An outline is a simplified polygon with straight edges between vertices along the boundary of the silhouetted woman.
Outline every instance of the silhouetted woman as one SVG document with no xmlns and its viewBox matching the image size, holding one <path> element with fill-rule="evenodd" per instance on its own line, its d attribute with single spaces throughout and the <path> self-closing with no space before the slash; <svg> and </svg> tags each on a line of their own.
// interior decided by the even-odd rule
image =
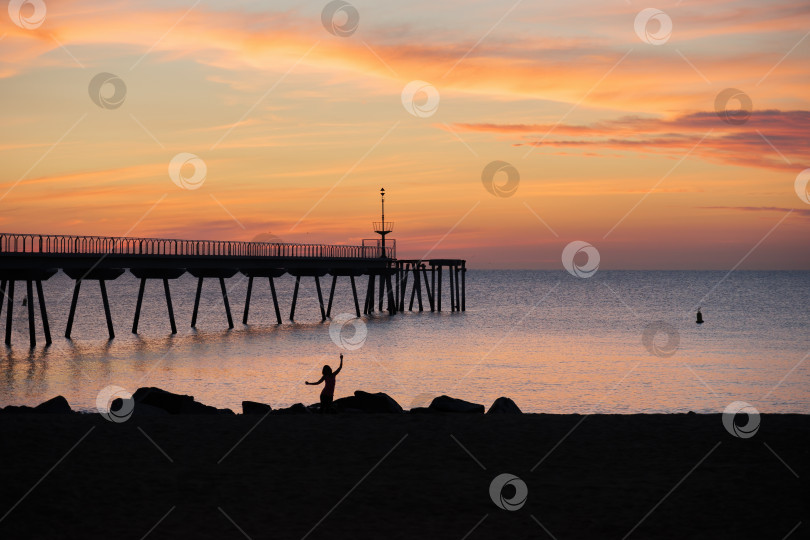
<svg viewBox="0 0 810 540">
<path fill-rule="evenodd" d="M 332 405 L 334 394 L 336 376 L 340 373 L 343 365 L 343 354 L 340 354 L 340 366 L 333 372 L 329 365 L 324 365 L 322 369 L 322 378 L 316 382 L 309 382 L 305 381 L 305 384 L 310 385 L 317 385 L 324 381 L 324 387 L 320 395 L 320 412 L 325 413 Z"/>
</svg>

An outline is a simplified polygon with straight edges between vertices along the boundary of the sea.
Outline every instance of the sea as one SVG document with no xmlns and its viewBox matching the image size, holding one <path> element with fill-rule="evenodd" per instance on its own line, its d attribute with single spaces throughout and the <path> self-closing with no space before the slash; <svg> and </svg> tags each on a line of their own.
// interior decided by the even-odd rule
<svg viewBox="0 0 810 540">
<path fill-rule="evenodd" d="M 318 402 L 319 388 L 303 384 L 318 379 L 325 363 L 336 368 L 343 353 L 344 367 L 337 379 L 336 398 L 358 391 L 385 392 L 406 408 L 428 405 L 435 396 L 444 394 L 489 406 L 497 397 L 508 396 L 526 413 L 717 413 L 739 400 L 764 413 L 810 413 L 810 272 L 704 271 L 599 271 L 585 279 L 562 271 L 470 270 L 466 274 L 466 312 L 451 312 L 448 291 L 444 291 L 442 312 L 431 312 L 426 296 L 423 312 L 413 311 L 356 318 L 349 277 L 338 277 L 331 319 L 322 323 L 314 278 L 303 277 L 293 324 L 289 319 L 294 280 L 290 275 L 275 279 L 284 323 L 277 325 L 268 280 L 255 279 L 247 326 L 241 323 L 248 280 L 238 275 L 226 281 L 235 328 L 229 329 L 219 284 L 214 278 L 205 280 L 196 328 L 190 328 L 196 279 L 187 274 L 170 283 L 178 332 L 172 336 L 162 282 L 148 281 L 137 335 L 131 332 L 139 281 L 128 273 L 107 284 L 116 336 L 109 340 L 98 282 L 83 281 L 71 340 L 63 338 L 74 283 L 61 272 L 43 284 L 54 344 L 45 348 L 38 307 L 36 311 L 37 347 L 30 349 L 24 285 L 17 283 L 12 322 L 12 345 L 0 352 L 0 405 L 35 405 L 60 394 L 77 410 L 94 411 L 110 392 L 131 392 L 148 385 L 191 396 L 203 403 L 240 412 L 243 399 L 267 403 L 276 408 Z M 320 280 L 326 297 L 332 282 L 328 277 Z M 358 293 L 366 292 L 365 278 L 358 278 Z M 7 305 L 3 304 L 1 328 L 5 328 Z M 706 322 L 695 324 L 698 308 Z"/>
</svg>

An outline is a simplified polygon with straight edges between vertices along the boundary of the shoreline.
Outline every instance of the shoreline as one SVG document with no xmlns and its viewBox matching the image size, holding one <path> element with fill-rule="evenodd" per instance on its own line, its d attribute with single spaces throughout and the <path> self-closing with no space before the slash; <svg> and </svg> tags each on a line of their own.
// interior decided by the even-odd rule
<svg viewBox="0 0 810 540">
<path fill-rule="evenodd" d="M 335 398 L 337 409 L 330 412 L 351 413 L 407 413 L 444 412 L 470 412 L 562 416 L 590 416 L 597 415 L 610 416 L 707 415 L 724 414 L 721 410 L 705 410 L 609 412 L 592 410 L 587 412 L 567 412 L 525 411 L 520 409 L 519 405 L 506 396 L 498 397 L 490 406 L 440 394 L 423 394 L 407 408 L 383 392 L 370 393 L 358 389 L 354 394 Z M 149 416 L 157 414 L 222 414 L 237 415 L 262 413 L 271 408 L 271 414 L 319 413 L 320 404 L 316 402 L 306 405 L 300 402 L 277 408 L 262 402 L 243 400 L 240 407 L 219 408 L 198 402 L 194 396 L 176 393 L 153 387 L 142 387 L 132 394 L 119 387 L 110 386 L 100 391 L 98 399 L 103 399 L 104 393 L 113 388 L 123 392 L 123 396 L 134 396 L 132 407 Z M 94 415 L 105 411 L 96 407 L 72 407 L 65 397 L 59 395 L 35 405 L 0 404 L 0 415 L 42 413 Z M 153 391 L 169 399 L 147 400 L 146 406 L 141 405 L 138 393 L 148 394 Z M 791 416 L 810 416 L 810 412 L 756 411 L 761 414 Z M 436 398 L 448 399 L 451 403 L 449 409 L 440 407 L 435 411 L 431 411 L 431 401 Z M 111 403 L 112 399 L 121 396 L 109 394 L 107 404 L 114 409 L 121 406 L 121 402 Z M 184 400 L 193 406 L 182 410 L 172 410 L 171 401 L 175 409 L 180 407 L 178 400 Z M 368 401 L 369 396 L 380 397 L 385 401 L 380 409 L 374 401 Z M 356 397 L 360 393 L 367 401 L 358 405 Z M 453 410 L 457 405 L 469 410 Z M 159 411 L 154 405 L 164 409 Z"/>
</svg>

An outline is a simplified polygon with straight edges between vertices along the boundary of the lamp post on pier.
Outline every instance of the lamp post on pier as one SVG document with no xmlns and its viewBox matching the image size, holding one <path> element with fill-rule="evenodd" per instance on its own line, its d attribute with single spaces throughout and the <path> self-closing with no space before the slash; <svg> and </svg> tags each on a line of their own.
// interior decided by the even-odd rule
<svg viewBox="0 0 810 540">
<path fill-rule="evenodd" d="M 373 222 L 374 231 L 381 236 L 381 257 L 386 257 L 386 235 L 393 231 L 394 222 L 385 222 L 384 203 L 385 191 L 382 187 L 380 191 L 381 197 L 381 222 Z"/>
</svg>

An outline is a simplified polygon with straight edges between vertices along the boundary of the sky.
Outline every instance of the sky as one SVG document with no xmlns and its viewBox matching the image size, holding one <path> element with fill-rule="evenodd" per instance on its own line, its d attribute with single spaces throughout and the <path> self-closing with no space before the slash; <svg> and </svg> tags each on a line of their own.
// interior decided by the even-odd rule
<svg viewBox="0 0 810 540">
<path fill-rule="evenodd" d="M 598 250 L 600 269 L 810 269 L 810 206 L 805 169 L 810 168 L 810 7 L 805 0 L 733 1 L 664 0 L 652 6 L 632 0 L 545 2 L 531 1 L 219 1 L 11 0 L 0 14 L 0 232 L 244 240 L 275 238 L 288 242 L 357 244 L 375 236 L 371 222 L 380 220 L 379 189 L 386 189 L 386 219 L 393 221 L 398 257 L 455 257 L 467 259 L 469 268 L 561 269 L 563 248 L 577 240 Z"/>
</svg>

